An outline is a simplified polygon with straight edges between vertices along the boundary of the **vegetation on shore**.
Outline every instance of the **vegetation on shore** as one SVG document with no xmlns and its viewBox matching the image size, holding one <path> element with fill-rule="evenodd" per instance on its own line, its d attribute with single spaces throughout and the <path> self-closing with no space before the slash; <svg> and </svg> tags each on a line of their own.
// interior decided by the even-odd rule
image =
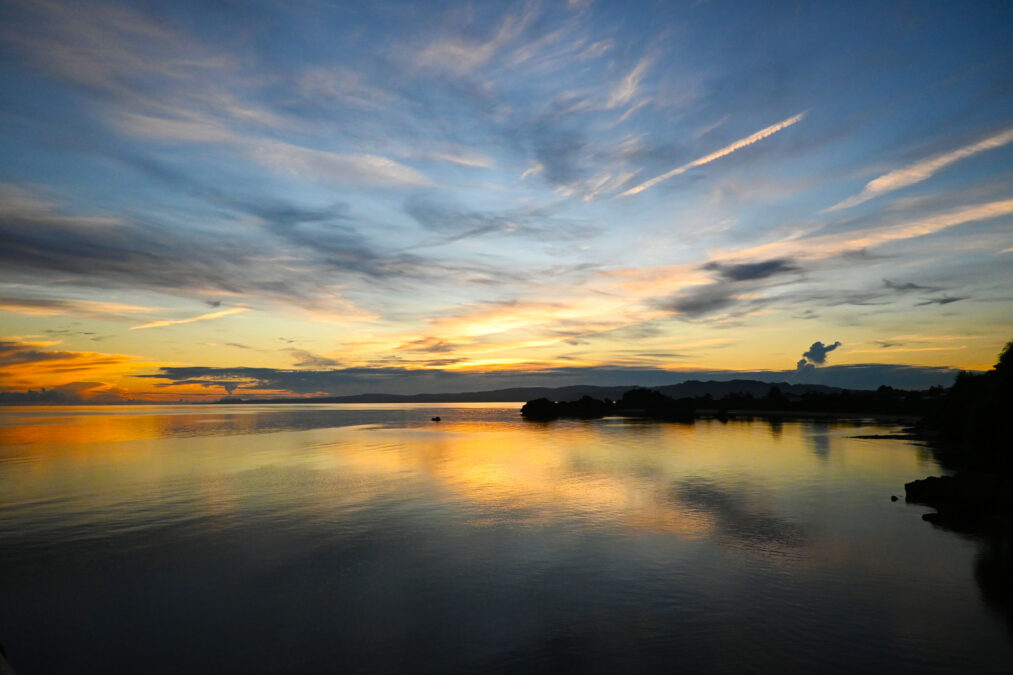
<svg viewBox="0 0 1013 675">
<path fill-rule="evenodd" d="M 930 477 L 905 484 L 906 501 L 933 507 L 935 512 L 923 514 L 923 519 L 937 526 L 972 538 L 982 544 L 974 565 L 974 575 L 985 601 L 1005 616 L 1010 632 L 1013 636 L 1013 444 L 1010 439 L 1009 417 L 1013 409 L 1013 340 L 1006 344 L 993 369 L 979 375 L 961 373 L 952 387 L 935 401 L 919 426 L 936 434 L 938 439 L 934 449 L 940 462 L 955 473 L 940 477 Z"/>
<path fill-rule="evenodd" d="M 692 397 L 673 398 L 654 390 L 637 388 L 626 391 L 619 400 L 597 399 L 587 396 L 575 401 L 552 401 L 546 398 L 535 399 L 525 404 L 521 411 L 526 418 L 540 420 L 563 418 L 587 419 L 617 414 L 632 414 L 665 419 L 690 420 L 704 411 L 722 417 L 733 411 L 784 413 L 821 413 L 880 414 L 914 416 L 925 414 L 946 391 L 941 386 L 924 391 L 908 391 L 885 386 L 873 391 L 840 390 L 836 391 L 809 391 L 802 394 L 785 394 L 778 386 L 771 386 L 764 396 L 755 396 L 750 393 L 731 393 L 717 399 L 709 394 Z"/>
<path fill-rule="evenodd" d="M 586 395 L 579 400 L 567 402 L 555 402 L 545 398 L 536 399 L 525 404 L 520 411 L 528 419 L 549 420 L 559 418 L 568 418 L 591 419 L 619 413 L 634 415 L 642 415 L 662 419 L 693 421 L 695 407 L 691 398 L 674 399 L 657 391 L 643 388 L 634 388 L 624 393 L 619 400 L 596 399 Z"/>
<path fill-rule="evenodd" d="M 1013 444 L 1010 439 L 1009 417 L 1013 411 L 1013 340 L 1003 348 L 994 367 L 983 374 L 961 372 L 951 388 L 936 387 L 920 391 L 902 390 L 886 386 L 870 391 L 853 390 L 809 391 L 799 394 L 784 394 L 778 386 L 772 386 L 764 396 L 733 392 L 718 399 L 708 395 L 675 399 L 655 390 L 639 388 L 629 389 L 618 400 L 598 399 L 586 396 L 574 401 L 553 401 L 543 397 L 530 401 L 521 408 L 522 415 L 531 420 L 548 420 L 560 418 L 590 419 L 616 414 L 635 415 L 688 422 L 703 411 L 723 417 L 731 411 L 783 413 L 829 413 L 895 415 L 921 418 L 916 427 L 922 436 L 935 438 L 940 460 L 951 469 L 972 469 L 1005 473 L 1013 472 Z"/>
<path fill-rule="evenodd" d="M 1010 429 L 1013 412 L 1013 339 L 1006 344 L 993 368 L 982 374 L 959 373 L 954 385 L 931 403 L 919 426 L 937 434 L 942 448 L 940 459 L 951 469 L 971 469 L 1008 472 L 1013 471 L 1013 442 Z"/>
<path fill-rule="evenodd" d="M 690 422 L 704 410 L 724 420 L 730 411 L 777 414 L 842 413 L 917 416 L 916 436 L 932 440 L 931 447 L 942 465 L 953 475 L 915 480 L 905 485 L 906 501 L 931 506 L 937 512 L 924 514 L 924 520 L 982 542 L 982 548 L 975 563 L 974 574 L 985 600 L 1006 617 L 1013 635 L 1013 444 L 1010 433 L 1010 417 L 1013 412 L 1013 340 L 1006 344 L 993 368 L 983 374 L 961 373 L 950 388 L 937 387 L 924 391 L 903 391 L 884 386 L 874 391 L 810 391 L 785 394 L 775 385 L 761 398 L 748 393 L 729 394 L 717 399 L 709 395 L 675 399 L 655 390 L 631 389 L 618 400 L 598 399 L 587 396 L 575 401 L 557 402 L 542 398 L 530 401 L 520 410 L 526 419 L 591 418 L 620 414 Z"/>
</svg>

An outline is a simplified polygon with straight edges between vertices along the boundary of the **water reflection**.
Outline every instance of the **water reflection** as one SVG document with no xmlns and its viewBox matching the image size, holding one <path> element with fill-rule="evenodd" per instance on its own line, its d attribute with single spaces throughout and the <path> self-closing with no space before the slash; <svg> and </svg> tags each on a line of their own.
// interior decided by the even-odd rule
<svg viewBox="0 0 1013 675">
<path fill-rule="evenodd" d="M 713 481 L 697 478 L 692 478 L 681 483 L 675 490 L 675 498 L 691 508 L 711 515 L 720 540 L 772 555 L 786 555 L 807 544 L 807 537 L 802 527 L 787 519 L 779 517 L 752 503 L 759 491 L 755 488 L 747 489 L 740 487 L 721 486 Z"/>
<path fill-rule="evenodd" d="M 803 427 L 806 435 L 806 441 L 813 453 L 822 459 L 828 458 L 831 450 L 831 439 L 830 426 L 828 422 L 819 420 L 809 420 L 803 423 Z"/>
<path fill-rule="evenodd" d="M 1011 637 L 1013 637 L 1013 571 L 1013 534 L 1009 530 L 997 528 L 985 534 L 980 539 L 981 547 L 975 561 L 974 573 L 977 582 L 987 603 L 1005 618 Z"/>
<path fill-rule="evenodd" d="M 93 444 L 154 439 L 265 433 L 375 424 L 391 427 L 414 427 L 429 424 L 434 411 L 445 411 L 447 407 L 434 404 L 260 405 L 249 404 L 229 406 L 59 406 L 24 408 L 0 407 L 0 447 L 24 445 L 56 446 L 87 443 Z M 493 407 L 483 404 L 456 404 L 450 409 L 456 420 L 473 423 L 503 422 L 502 404 Z"/>
<path fill-rule="evenodd" d="M 516 406 L 439 406 L 194 408 L 94 411 L 65 409 L 0 412 L 0 636 L 24 672 L 70 672 L 101 661 L 106 672 L 433 672 L 487 670 L 542 671 L 565 667 L 612 672 L 657 672 L 673 665 L 700 672 L 755 670 L 950 672 L 984 670 L 1013 656 L 1002 627 L 978 600 L 970 571 L 974 553 L 919 522 L 920 510 L 887 499 L 899 484 L 933 470 L 906 442 L 849 439 L 856 431 L 825 422 L 705 421 L 690 426 L 621 418 L 534 424 L 519 419 Z M 166 659 L 165 644 L 187 645 Z"/>
<path fill-rule="evenodd" d="M 980 514 L 970 517 L 965 514 L 942 512 L 933 514 L 932 525 L 937 528 L 954 533 L 976 544 L 978 549 L 974 562 L 974 578 L 986 603 L 1005 620 L 1009 633 L 1013 638 L 1013 529 L 1008 517 L 984 517 Z"/>
</svg>

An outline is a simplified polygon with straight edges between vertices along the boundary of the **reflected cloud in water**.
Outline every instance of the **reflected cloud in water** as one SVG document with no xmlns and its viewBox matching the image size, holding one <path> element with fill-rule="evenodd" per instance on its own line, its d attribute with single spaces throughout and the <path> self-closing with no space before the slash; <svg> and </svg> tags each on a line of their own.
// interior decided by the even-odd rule
<svg viewBox="0 0 1013 675">
<path fill-rule="evenodd" d="M 188 648 L 170 663 L 175 672 L 278 672 L 399 671 L 424 663 L 427 671 L 593 669 L 656 672 L 674 664 L 695 671 L 759 669 L 774 672 L 786 663 L 804 663 L 821 672 L 867 670 L 887 663 L 896 672 L 921 672 L 931 663 L 951 671 L 1013 656 L 1013 646 L 976 598 L 971 553 L 919 521 L 919 511 L 887 499 L 897 485 L 932 470 L 931 460 L 903 441 L 850 439 L 855 430 L 829 423 L 745 421 L 699 421 L 692 426 L 625 418 L 532 424 L 520 419 L 517 406 L 219 407 L 180 406 L 121 410 L 4 410 L 0 416 L 0 633 L 39 672 L 72 672 L 82 659 L 103 663 L 109 673 L 137 672 L 169 639 Z M 833 449 L 834 462 L 814 452 L 814 443 Z"/>
<path fill-rule="evenodd" d="M 752 489 L 739 489 L 729 486 L 722 486 L 712 481 L 700 478 L 692 478 L 679 484 L 674 491 L 674 498 L 690 508 L 712 515 L 719 540 L 754 551 L 776 555 L 792 553 L 806 545 L 808 538 L 804 529 L 794 522 L 777 516 L 755 503 L 762 490 Z"/>
</svg>

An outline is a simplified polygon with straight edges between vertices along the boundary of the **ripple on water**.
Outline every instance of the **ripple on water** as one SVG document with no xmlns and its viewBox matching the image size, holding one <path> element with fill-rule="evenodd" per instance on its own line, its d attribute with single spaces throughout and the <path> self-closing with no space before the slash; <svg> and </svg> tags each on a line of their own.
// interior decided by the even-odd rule
<svg viewBox="0 0 1013 675">
<path fill-rule="evenodd" d="M 166 410 L 33 414 L 21 420 L 34 429 L 0 451 L 0 628 L 6 646 L 37 672 L 78 672 L 118 645 L 106 672 L 156 672 L 167 641 L 188 646 L 175 652 L 173 666 L 184 672 L 347 672 L 484 670 L 604 672 L 909 672 L 988 672 L 1013 661 L 1004 623 L 981 602 L 971 571 L 978 545 L 926 526 L 917 508 L 889 501 L 890 491 L 926 473 L 926 457 L 904 441 L 848 439 L 869 429 L 823 423 L 705 422 L 689 426 L 619 418 L 534 424 L 518 419 L 516 407 L 253 407 L 233 412 L 190 406 Z M 8 411 L 0 426 L 21 423 Z"/>
</svg>

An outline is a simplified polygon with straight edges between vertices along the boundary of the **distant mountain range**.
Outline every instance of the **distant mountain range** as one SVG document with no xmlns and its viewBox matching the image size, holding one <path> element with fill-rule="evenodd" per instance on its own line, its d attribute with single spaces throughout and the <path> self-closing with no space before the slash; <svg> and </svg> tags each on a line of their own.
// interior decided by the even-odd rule
<svg viewBox="0 0 1013 675">
<path fill-rule="evenodd" d="M 625 392 L 637 386 L 618 386 L 574 385 L 556 388 L 542 387 L 525 387 L 501 389 L 492 391 L 405 395 L 385 394 L 364 394 L 349 396 L 307 397 L 291 397 L 264 399 L 247 399 L 228 397 L 221 399 L 217 403 L 414 403 L 461 402 L 524 402 L 540 398 L 546 398 L 556 401 L 568 401 L 590 396 L 594 398 L 615 400 L 621 398 Z M 709 394 L 715 398 L 720 398 L 730 394 L 750 394 L 757 398 L 767 394 L 771 387 L 777 387 L 784 394 L 800 395 L 811 392 L 827 394 L 843 391 L 842 388 L 811 384 L 792 384 L 785 382 L 767 382 L 745 379 L 723 381 L 707 381 L 691 380 L 676 384 L 649 388 L 673 398 L 696 397 Z"/>
</svg>

